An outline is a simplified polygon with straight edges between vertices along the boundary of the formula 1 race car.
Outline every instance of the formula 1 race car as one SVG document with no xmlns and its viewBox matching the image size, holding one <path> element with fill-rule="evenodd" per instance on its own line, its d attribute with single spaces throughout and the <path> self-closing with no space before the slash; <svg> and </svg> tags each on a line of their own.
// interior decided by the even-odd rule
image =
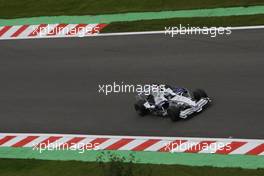
<svg viewBox="0 0 264 176">
<path fill-rule="evenodd" d="M 165 117 L 168 116 L 172 121 L 176 121 L 180 119 L 185 119 L 191 115 L 195 113 L 201 112 L 211 101 L 204 90 L 200 89 L 197 89 L 193 91 L 190 91 L 185 88 L 177 87 L 173 87 L 165 84 L 165 89 L 161 90 L 152 91 L 148 93 L 144 92 L 139 93 L 136 97 L 137 101 L 134 105 L 135 110 L 140 116 L 144 116 L 148 114 L 152 114 Z"/>
</svg>

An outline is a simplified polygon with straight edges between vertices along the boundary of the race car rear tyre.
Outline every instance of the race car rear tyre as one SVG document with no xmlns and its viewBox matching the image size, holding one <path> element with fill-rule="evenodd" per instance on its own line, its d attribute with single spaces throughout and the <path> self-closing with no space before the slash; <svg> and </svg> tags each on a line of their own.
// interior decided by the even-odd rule
<svg viewBox="0 0 264 176">
<path fill-rule="evenodd" d="M 181 113 L 180 107 L 172 106 L 170 107 L 169 107 L 167 111 L 168 113 L 168 115 L 172 121 L 176 121 L 180 119 L 180 111 Z"/>
<path fill-rule="evenodd" d="M 138 100 L 134 105 L 134 107 L 136 111 L 140 116 L 144 116 L 148 114 L 149 112 L 149 110 L 145 108 L 144 103 L 146 102 L 143 100 Z"/>
<path fill-rule="evenodd" d="M 202 98 L 207 98 L 208 97 L 205 91 L 201 89 L 197 89 L 193 91 L 193 96 L 196 101 L 198 101 Z"/>
</svg>

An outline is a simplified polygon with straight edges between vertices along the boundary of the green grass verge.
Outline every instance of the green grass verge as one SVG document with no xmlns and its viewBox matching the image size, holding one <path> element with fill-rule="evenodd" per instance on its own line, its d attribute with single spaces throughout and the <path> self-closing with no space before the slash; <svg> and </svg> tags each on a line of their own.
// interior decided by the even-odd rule
<svg viewBox="0 0 264 176">
<path fill-rule="evenodd" d="M 47 176 L 45 175 L 54 176 L 60 175 L 69 176 L 83 176 L 100 176 L 109 174 L 114 171 L 108 167 L 109 171 L 105 167 L 111 163 L 108 163 L 103 166 L 101 164 L 94 162 L 68 161 L 58 161 L 38 160 L 26 159 L 28 160 L 20 159 L 0 159 L 0 175 L 11 176 Z M 234 168 L 225 168 L 203 167 L 195 167 L 175 165 L 165 165 L 143 164 L 131 164 L 119 163 L 121 167 L 128 167 L 133 171 L 132 175 L 161 176 L 159 175 L 173 176 L 177 175 L 184 176 L 205 176 L 209 175 L 220 176 L 259 176 L 264 176 L 264 169 L 255 169 L 257 170 Z"/>
<path fill-rule="evenodd" d="M 57 150 L 53 151 L 47 150 L 41 152 L 27 147 L 23 148 L 17 147 L 0 147 L 0 158 L 21 159 L 28 159 L 51 160 L 61 160 L 68 161 L 75 160 L 80 161 L 93 162 L 98 161 L 98 158 L 100 158 L 105 162 L 109 162 L 112 156 L 117 156 L 120 158 L 125 158 L 125 162 L 130 161 L 132 155 L 134 157 L 133 162 L 139 164 L 161 164 L 172 165 L 201 166 L 221 167 L 222 168 L 228 167 L 233 168 L 256 169 L 260 168 L 264 169 L 264 157 L 255 156 L 251 155 L 230 155 L 208 154 L 186 153 L 180 153 L 158 152 L 136 151 L 138 152 L 130 151 L 121 151 L 91 150 L 83 152 L 79 151 L 67 150 Z"/>
<path fill-rule="evenodd" d="M 240 6 L 262 5 L 264 4 L 263 0 L 55 0 L 0 0 L 0 19 L 6 19 L 26 17 L 45 16 L 72 15 L 86 15 L 107 14 L 112 13 L 135 12 L 155 11 L 172 10 L 187 9 L 210 8 Z"/>
<path fill-rule="evenodd" d="M 172 26 L 179 26 L 180 23 L 184 26 L 203 27 L 205 26 L 209 27 L 216 26 L 232 26 L 263 25 L 264 23 L 264 15 L 250 15 L 246 16 L 240 16 L 218 17 L 205 17 L 183 18 L 177 18 L 157 20 L 145 20 L 141 21 L 125 22 L 114 22 L 109 25 L 104 29 L 101 31 L 102 33 L 117 32 L 122 32 L 143 31 L 155 31 L 164 30 L 166 26 L 167 27 Z"/>
</svg>

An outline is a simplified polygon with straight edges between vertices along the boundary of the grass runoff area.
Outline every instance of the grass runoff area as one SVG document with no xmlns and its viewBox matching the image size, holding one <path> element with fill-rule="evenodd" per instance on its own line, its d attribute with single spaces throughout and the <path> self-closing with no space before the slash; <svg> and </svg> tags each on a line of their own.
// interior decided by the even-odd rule
<svg viewBox="0 0 264 176">
<path fill-rule="evenodd" d="M 194 176 L 237 176 L 264 176 L 264 169 L 260 169 L 252 170 L 248 169 L 232 168 L 225 168 L 203 167 L 194 167 L 175 165 L 161 165 L 145 164 L 117 163 L 104 163 L 92 162 L 70 161 L 54 161 L 40 160 L 26 159 L 28 160 L 20 159 L 0 159 L 0 176 L 14 176 L 18 175 L 23 176 L 47 176 L 45 175 L 54 176 L 60 175 L 69 176 L 73 175 L 76 176 L 132 176 L 136 175 L 153 176 L 159 176 L 163 175 L 170 176 Z"/>
<path fill-rule="evenodd" d="M 244 26 L 263 25 L 264 23 L 264 15 L 246 15 L 244 16 L 238 16 L 216 17 L 204 17 L 182 18 L 174 18 L 170 19 L 154 20 L 135 21 L 129 22 L 114 22 L 110 24 L 100 32 L 104 33 L 117 32 L 125 32 L 146 31 L 161 31 L 165 29 L 165 27 L 179 27 L 180 23 L 182 26 L 189 27 L 187 26 L 194 27 L 217 27 L 236 26 Z"/>
<path fill-rule="evenodd" d="M 148 12 L 189 9 L 196 9 L 211 8 L 244 6 L 244 7 L 256 5 L 264 5 L 264 0 L 55 0 L 22 0 L 0 0 L 0 19 L 10 19 L 26 17 L 51 16 L 68 15 L 97 15 L 130 12 Z M 166 19 L 160 19 L 124 22 L 115 22 L 111 23 L 101 31 L 102 33 L 117 32 L 148 31 L 164 30 L 166 27 L 173 26 L 177 27 L 180 23 L 183 26 L 203 27 L 205 26 L 209 27 L 220 26 L 236 26 L 259 25 L 264 25 L 264 15 L 245 15 L 243 16 L 211 17 L 176 18 Z"/>
<path fill-rule="evenodd" d="M 173 10 L 192 9 L 209 8 L 226 7 L 245 6 L 260 5 L 264 5 L 264 0 L 0 0 L 0 19 L 8 19 L 26 17 L 48 16 L 69 15 L 92 15 L 117 13 L 132 12 L 164 11 Z"/>
</svg>

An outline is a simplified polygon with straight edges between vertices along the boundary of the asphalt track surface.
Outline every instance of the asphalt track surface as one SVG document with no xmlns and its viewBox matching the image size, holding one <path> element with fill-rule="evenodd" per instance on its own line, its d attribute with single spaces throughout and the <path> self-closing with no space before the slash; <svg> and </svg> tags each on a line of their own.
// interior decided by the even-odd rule
<svg viewBox="0 0 264 176">
<path fill-rule="evenodd" d="M 264 109 L 263 105 L 264 95 L 264 30 L 242 30 L 233 32 L 231 36 L 213 38 L 198 36 L 171 38 L 162 34 L 156 35 L 144 35 L 59 39 L 19 40 L 0 41 L 0 132 L 56 133 L 123 135 L 210 137 L 259 138 L 264 139 Z M 107 84 L 112 84 L 113 80 L 119 83 L 136 84 L 159 82 L 184 86 L 188 88 L 204 88 L 213 99 L 213 105 L 200 114 L 188 120 L 184 120 L 173 123 L 169 120 L 153 116 L 138 117 L 133 108 L 134 94 L 126 93 L 105 95 L 98 92 L 98 85 Z"/>
</svg>

